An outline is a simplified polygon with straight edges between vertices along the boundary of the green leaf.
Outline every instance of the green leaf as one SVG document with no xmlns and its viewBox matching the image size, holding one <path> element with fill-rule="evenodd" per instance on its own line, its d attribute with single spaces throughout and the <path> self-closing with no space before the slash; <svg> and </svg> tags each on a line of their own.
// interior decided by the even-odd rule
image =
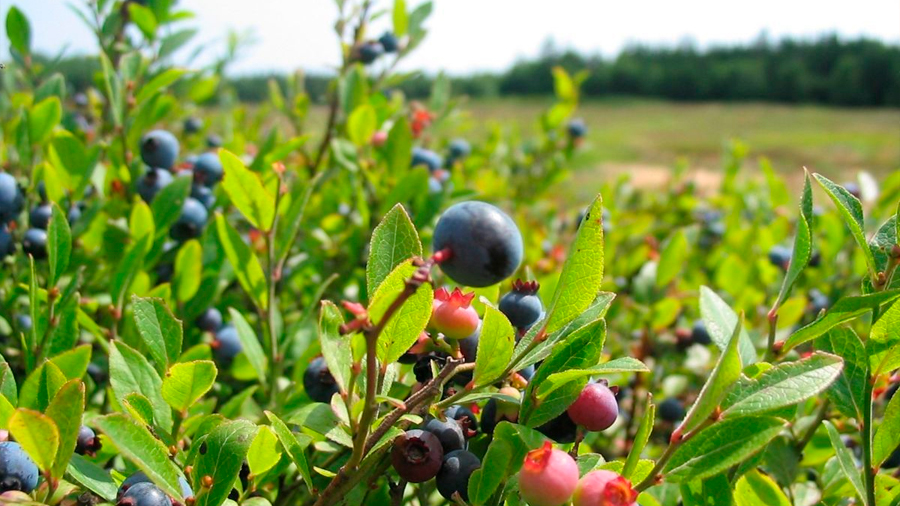
<svg viewBox="0 0 900 506">
<path fill-rule="evenodd" d="M 823 422 L 827 430 L 829 438 L 836 454 L 840 467 L 851 483 L 857 494 L 860 499 L 865 500 L 866 495 L 861 474 L 856 466 L 852 455 L 842 440 L 840 434 L 830 421 Z"/>
<path fill-rule="evenodd" d="M 820 318 L 792 334 L 784 344 L 784 352 L 822 335 L 837 326 L 855 319 L 881 306 L 892 302 L 900 298 L 900 289 L 859 296 L 849 296 L 840 299 Z"/>
<path fill-rule="evenodd" d="M 241 343 L 242 351 L 247 358 L 256 373 L 261 384 L 267 384 L 267 359 L 256 334 L 242 314 L 233 308 L 229 308 L 229 313 L 231 317 L 232 323 L 234 325 Z"/>
<path fill-rule="evenodd" d="M 112 414 L 97 418 L 93 422 L 100 431 L 108 437 L 122 456 L 132 462 L 151 479 L 153 483 L 162 489 L 165 493 L 179 501 L 183 501 L 181 488 L 178 482 L 179 473 L 174 463 L 169 459 L 168 450 L 162 442 L 155 437 L 144 427 L 138 424 L 125 415 L 121 414 Z"/>
<path fill-rule="evenodd" d="M 122 403 L 130 393 L 138 392 L 151 401 L 155 422 L 167 431 L 172 427 L 172 415 L 169 407 L 161 395 L 162 381 L 147 359 L 143 355 L 121 342 L 110 342 L 109 353 L 110 383 L 117 400 Z"/>
<path fill-rule="evenodd" d="M 189 71 L 185 69 L 173 68 L 168 68 L 154 77 L 146 84 L 142 86 L 136 97 L 136 101 L 139 105 L 144 102 L 160 90 L 176 82 Z"/>
<path fill-rule="evenodd" d="M 723 403 L 722 418 L 761 414 L 801 402 L 824 391 L 836 380 L 842 371 L 843 363 L 840 357 L 821 352 L 817 352 L 811 356 L 797 361 L 780 364 L 764 372 L 756 378 L 752 379 L 742 377 Z"/>
<path fill-rule="evenodd" d="M 233 267 L 236 276 L 242 287 L 260 309 L 266 309 L 268 304 L 267 283 L 262 267 L 258 258 L 249 246 L 244 241 L 238 233 L 226 220 L 223 215 L 216 213 L 216 225 L 219 239 L 226 256 Z"/>
<path fill-rule="evenodd" d="M 743 315 L 741 315 L 734 328 L 728 345 L 720 356 L 714 369 L 702 388 L 696 400 L 689 410 L 684 420 L 676 431 L 680 434 L 684 434 L 696 428 L 709 418 L 715 411 L 736 382 L 740 378 L 742 367 L 741 360 L 737 349 L 743 325 Z"/>
<path fill-rule="evenodd" d="M 366 268 L 367 286 L 367 294 L 374 294 L 378 287 L 391 272 L 401 263 L 411 258 L 422 255 L 422 246 L 417 232 L 404 207 L 400 204 L 396 204 L 373 231 L 370 243 L 369 256 Z"/>
<path fill-rule="evenodd" d="M 476 386 L 488 384 L 500 377 L 510 363 L 515 343 L 515 330 L 503 313 L 491 306 L 486 306 L 480 336 L 477 347 L 477 357 L 473 380 Z"/>
<path fill-rule="evenodd" d="M 867 405 L 868 377 L 868 360 L 865 347 L 858 337 L 852 330 L 838 327 L 816 341 L 816 348 L 842 357 L 844 361 L 843 370 L 837 380 L 828 390 L 827 395 L 839 410 L 847 416 L 858 420 L 862 420 L 863 411 Z"/>
<path fill-rule="evenodd" d="M 312 432 L 317 433 L 332 441 L 348 448 L 352 448 L 353 443 L 351 438 L 344 426 L 332 410 L 330 405 L 322 403 L 312 403 L 305 406 L 292 415 L 287 421 L 292 424 L 302 427 L 305 432 Z"/>
<path fill-rule="evenodd" d="M 49 284 L 54 287 L 68 266 L 72 245 L 71 234 L 67 217 L 55 202 L 52 205 L 52 214 L 47 233 L 48 237 L 48 244 L 47 248 L 49 261 L 49 268 L 50 275 Z"/>
<path fill-rule="evenodd" d="M 342 392 L 349 392 L 351 377 L 352 354 L 349 336 L 341 335 L 340 328 L 345 322 L 340 310 L 332 301 L 322 301 L 318 329 L 318 335 L 322 353 L 328 368 L 334 378 L 336 383 Z"/>
<path fill-rule="evenodd" d="M 384 364 L 396 362 L 415 342 L 426 326 L 430 318 L 433 299 L 433 291 L 430 284 L 425 283 L 419 286 L 416 290 L 385 324 L 377 344 L 378 359 Z M 396 267 L 379 286 L 371 300 L 368 310 L 370 318 L 374 324 L 379 325 L 387 310 L 406 288 L 406 282 L 418 269 L 409 259 Z"/>
<path fill-rule="evenodd" d="M 35 410 L 44 411 L 60 389 L 66 383 L 67 379 L 58 366 L 51 362 L 45 362 L 29 375 L 21 388 L 19 397 L 18 406 Z"/>
<path fill-rule="evenodd" d="M 900 341 L 900 334 L 897 329 L 900 329 L 900 302 L 894 302 L 879 318 L 871 327 L 869 338 L 872 341 L 877 343 L 896 342 Z"/>
<path fill-rule="evenodd" d="M 488 449 L 480 467 L 471 474 L 468 483 L 468 490 L 469 502 L 475 506 L 486 504 L 507 477 L 507 470 L 510 465 L 513 451 L 511 443 L 503 439 L 493 440 Z"/>
<path fill-rule="evenodd" d="M 602 284 L 604 265 L 604 248 L 602 222 L 602 198 L 598 195 L 586 213 L 564 266 L 551 302 L 547 311 L 546 322 L 543 326 L 543 332 L 549 334 L 563 327 L 587 309 L 596 298 Z"/>
<path fill-rule="evenodd" d="M 400 117 L 393 125 L 388 134 L 388 138 L 385 145 L 386 156 L 390 173 L 395 174 L 405 174 L 410 167 L 412 157 L 413 135 L 406 117 Z M 402 203 L 403 200 L 396 200 Z"/>
<path fill-rule="evenodd" d="M 142 298 L 134 296 L 132 300 L 134 317 L 136 326 L 142 339 L 147 346 L 160 374 L 164 374 L 169 364 L 177 361 L 182 351 L 183 330 L 181 321 L 177 320 L 165 304 L 163 300 L 154 298 Z"/>
<path fill-rule="evenodd" d="M 163 381 L 161 395 L 171 407 L 179 412 L 184 413 L 209 391 L 215 382 L 217 371 L 215 364 L 210 361 L 194 361 L 174 364 L 168 371 Z"/>
<path fill-rule="evenodd" d="M 153 200 L 151 204 L 151 209 L 155 226 L 155 232 L 157 239 L 168 233 L 170 226 L 176 222 L 180 215 L 184 202 L 190 194 L 191 188 L 192 178 L 188 176 L 178 176 L 169 184 L 162 188 Z"/>
<path fill-rule="evenodd" d="M 408 19 L 405 0 L 394 0 L 392 20 L 394 35 L 399 38 L 407 34 L 408 27 Z"/>
<path fill-rule="evenodd" d="M 556 390 L 554 395 L 541 401 L 536 400 L 535 391 L 551 374 L 562 371 L 592 367 L 599 362 L 606 334 L 606 323 L 601 319 L 591 323 L 574 332 L 564 341 L 556 345 L 550 355 L 536 371 L 523 396 L 519 417 L 520 423 L 530 427 L 537 427 L 555 418 L 569 407 L 581 392 L 587 381 L 586 377 L 570 381 Z"/>
<path fill-rule="evenodd" d="M 719 422 L 704 430 L 686 442 L 675 451 L 663 470 L 666 480 L 675 483 L 684 483 L 715 475 L 741 462 L 761 450 L 780 433 L 786 423 L 781 419 L 769 417 L 744 417 Z"/>
<path fill-rule="evenodd" d="M 154 422 L 154 407 L 150 400 L 145 396 L 138 392 L 134 392 L 126 395 L 121 403 L 126 412 L 131 415 L 134 419 L 139 421 L 148 426 L 152 426 Z"/>
<path fill-rule="evenodd" d="M 869 248 L 871 251 L 874 259 L 876 272 L 885 272 L 891 259 L 891 251 L 894 245 L 900 244 L 898 238 L 898 228 L 900 228 L 900 222 L 896 214 L 888 219 L 876 232 L 869 241 Z M 900 277 L 895 274 L 892 282 L 890 286 L 885 287 L 885 289 L 900 288 Z M 864 294 L 875 290 L 870 289 L 866 293 L 867 285 L 871 285 L 870 280 L 864 281 Z"/>
<path fill-rule="evenodd" d="M 537 397 L 540 401 L 544 399 L 561 387 L 572 381 L 589 377 L 629 372 L 651 372 L 640 360 L 629 357 L 622 357 L 589 368 L 581 369 L 570 369 L 552 374 L 543 382 L 538 386 Z"/>
<path fill-rule="evenodd" d="M 153 40 L 157 27 L 157 21 L 151 9 L 142 5 L 130 1 L 127 6 L 130 18 L 148 40 Z"/>
<path fill-rule="evenodd" d="M 50 361 L 54 365 L 55 365 L 67 380 L 80 379 L 84 376 L 91 358 L 91 345 L 84 344 L 54 356 Z"/>
<path fill-rule="evenodd" d="M 865 227 L 862 206 L 859 200 L 843 187 L 834 183 L 820 174 L 813 174 L 813 176 L 832 200 L 856 242 L 862 248 L 870 279 L 875 279 L 876 269 L 872 252 L 869 247 L 865 234 Z"/>
<path fill-rule="evenodd" d="M 626 479 L 635 480 L 634 474 L 640 461 L 643 450 L 648 442 L 653 429 L 653 425 L 655 420 L 656 407 L 652 402 L 652 396 L 648 393 L 644 405 L 643 414 L 637 430 L 634 437 L 632 445 L 625 462 L 621 473 Z"/>
<path fill-rule="evenodd" d="M 728 478 L 724 472 L 711 477 L 681 484 L 680 488 L 683 506 L 714 506 L 723 505 L 732 506 L 734 503 L 734 499 Z"/>
<path fill-rule="evenodd" d="M 55 134 L 49 145 L 49 158 L 53 166 L 64 176 L 60 179 L 68 180 L 68 189 L 77 194 L 81 194 L 89 181 L 99 156 L 99 146 L 86 147 L 83 142 L 69 132 L 61 131 Z"/>
<path fill-rule="evenodd" d="M 373 106 L 367 103 L 364 103 L 355 108 L 348 118 L 347 123 L 347 133 L 351 141 L 358 146 L 362 147 L 369 143 L 377 127 L 377 114 Z"/>
<path fill-rule="evenodd" d="M 196 506 L 219 506 L 228 498 L 238 478 L 242 465 L 258 429 L 256 425 L 246 420 L 224 422 L 211 431 L 202 444 L 206 448 L 201 450 L 194 465 L 193 478 L 193 489 L 199 491 L 196 496 L 195 501 Z M 208 476 L 212 478 L 212 486 L 208 487 L 203 486 L 203 479 Z"/>
<path fill-rule="evenodd" d="M 657 287 L 665 287 L 674 280 L 680 273 L 684 265 L 688 259 L 688 240 L 683 230 L 680 229 L 675 231 L 666 244 L 660 255 L 660 259 L 657 268 L 656 283 Z"/>
<path fill-rule="evenodd" d="M 0 362 L 0 395 L 4 396 L 10 403 L 17 403 L 18 399 L 18 391 L 16 381 L 11 368 L 6 362 Z"/>
<path fill-rule="evenodd" d="M 264 186 L 259 174 L 250 171 L 237 156 L 223 148 L 218 153 L 224 169 L 224 178 L 221 184 L 232 202 L 247 220 L 256 228 L 264 232 L 268 231 L 272 226 L 275 214 L 275 199 Z"/>
<path fill-rule="evenodd" d="M 735 490 L 734 499 L 737 506 L 791 506 L 791 503 L 774 480 L 754 469 L 740 478 L 735 486 Z"/>
<path fill-rule="evenodd" d="M 278 439 L 269 427 L 261 425 L 254 439 L 249 448 L 247 455 L 247 461 L 251 476 L 259 476 L 266 472 L 276 465 L 281 458 L 282 454 L 279 450 L 279 446 Z"/>
<path fill-rule="evenodd" d="M 176 256 L 174 271 L 174 281 L 176 297 L 179 302 L 186 302 L 193 298 L 196 294 L 200 287 L 203 267 L 202 248 L 198 240 L 192 239 L 182 245 Z"/>
<path fill-rule="evenodd" d="M 124 306 L 125 297 L 138 272 L 142 269 L 144 259 L 150 243 L 146 237 L 131 245 L 117 267 L 112 280 L 111 291 L 115 305 L 118 307 Z"/>
<path fill-rule="evenodd" d="M 312 489 L 311 475 L 309 465 L 303 448 L 293 433 L 288 428 L 283 421 L 272 412 L 266 411 L 265 414 L 269 420 L 273 431 L 281 443 L 291 460 L 297 467 L 304 481 L 309 489 Z"/>
<path fill-rule="evenodd" d="M 59 449 L 60 441 L 60 435 L 57 426 L 49 416 L 33 410 L 18 408 L 8 420 L 9 432 L 34 461 L 41 470 L 46 472 L 51 470 Z"/>
<path fill-rule="evenodd" d="M 51 96 L 36 104 L 30 108 L 28 112 L 29 126 L 29 137 L 33 145 L 43 145 L 49 137 L 53 130 L 59 123 L 62 117 L 62 107 L 59 98 L 55 96 Z"/>
<path fill-rule="evenodd" d="M 738 316 L 725 301 L 720 298 L 714 291 L 705 286 L 701 286 L 700 293 L 700 304 L 701 316 L 713 342 L 720 350 L 724 351 L 730 342 L 732 331 L 738 323 Z M 745 329 L 741 329 L 738 347 L 742 363 L 745 367 L 756 362 L 757 357 L 755 348 L 748 334 Z"/>
<path fill-rule="evenodd" d="M 15 6 L 11 6 L 7 14 L 6 23 L 7 34 L 12 48 L 22 55 L 30 54 L 31 34 L 30 25 L 25 15 Z"/>
<path fill-rule="evenodd" d="M 148 252 L 155 236 L 155 226 L 150 207 L 142 200 L 136 199 L 129 218 L 129 233 L 133 242 L 138 242 L 145 238 Z"/>
<path fill-rule="evenodd" d="M 789 294 L 792 287 L 796 280 L 808 264 L 812 251 L 813 205 L 812 194 L 808 171 L 804 169 L 805 177 L 800 206 L 800 214 L 797 225 L 791 260 L 780 291 L 774 306 L 776 308 L 780 307 Z"/>
<path fill-rule="evenodd" d="M 64 385 L 47 408 L 46 414 L 55 424 L 58 430 L 59 438 L 59 446 L 52 465 L 51 475 L 55 477 L 62 477 L 75 450 L 78 435 L 82 422 L 85 398 L 85 386 L 80 380 L 74 379 Z"/>
<path fill-rule="evenodd" d="M 67 474 L 75 481 L 104 499 L 109 502 L 115 502 L 117 494 L 118 487 L 109 474 L 103 469 L 80 455 L 74 454 L 67 469 Z"/>
<path fill-rule="evenodd" d="M 882 423 L 874 434 L 872 449 L 873 457 L 873 466 L 881 466 L 884 462 L 900 445 L 900 396 L 894 395 L 888 403 L 885 409 L 882 419 Z"/>
</svg>

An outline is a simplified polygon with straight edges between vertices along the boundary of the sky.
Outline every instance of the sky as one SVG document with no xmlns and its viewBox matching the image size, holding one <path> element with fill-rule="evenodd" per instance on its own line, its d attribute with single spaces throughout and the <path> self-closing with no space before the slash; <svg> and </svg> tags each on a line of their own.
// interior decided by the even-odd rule
<svg viewBox="0 0 900 506">
<path fill-rule="evenodd" d="M 674 46 L 688 40 L 698 47 L 751 42 L 764 31 L 774 40 L 785 36 L 811 38 L 832 32 L 846 38 L 868 36 L 900 45 L 900 0 L 759 0 L 738 2 L 717 0 L 639 0 L 614 2 L 599 0 L 435 0 L 433 14 L 426 24 L 429 33 L 425 41 L 404 64 L 405 69 L 423 69 L 429 72 L 445 71 L 452 74 L 505 70 L 519 58 L 536 56 L 546 41 L 552 39 L 556 47 L 612 57 L 630 43 Z M 256 42 L 245 50 L 231 72 L 241 74 L 302 69 L 320 71 L 334 67 L 340 59 L 332 28 L 338 12 L 333 0 L 180 0 L 181 7 L 199 14 L 184 24 L 200 29 L 194 43 L 203 46 L 206 60 L 223 51 L 225 34 L 231 29 L 254 34 Z M 65 47 L 70 54 L 95 53 L 96 47 L 92 34 L 68 6 L 69 0 L 17 0 L 0 2 L 4 18 L 10 3 L 18 6 L 32 22 L 32 40 L 38 49 L 53 55 Z M 369 32 L 375 38 L 389 27 L 389 14 L 375 21 Z M 376 6 L 387 9 L 393 2 L 389 0 L 376 1 Z M 0 48 L 5 58 L 8 44 L 4 35 Z M 408 6 L 418 5 L 419 0 L 406 0 Z M 78 6 L 86 0 L 70 0 Z"/>
</svg>

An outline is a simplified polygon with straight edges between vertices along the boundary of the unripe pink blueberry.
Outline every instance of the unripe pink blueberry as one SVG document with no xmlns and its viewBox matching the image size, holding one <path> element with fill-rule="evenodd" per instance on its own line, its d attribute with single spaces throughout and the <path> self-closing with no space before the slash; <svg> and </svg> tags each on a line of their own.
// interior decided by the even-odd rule
<svg viewBox="0 0 900 506">
<path fill-rule="evenodd" d="M 380 130 L 375 132 L 372 136 L 371 141 L 372 145 L 376 147 L 382 147 L 386 142 L 388 138 L 388 131 Z"/>
<path fill-rule="evenodd" d="M 529 452 L 526 456 L 519 474 L 519 488 L 522 498 L 531 506 L 561 506 L 569 502 L 578 484 L 579 472 L 576 462 L 568 453 L 554 448 L 548 440 L 541 448 Z"/>
<path fill-rule="evenodd" d="M 451 293 L 444 288 L 436 290 L 433 305 L 433 310 L 430 324 L 436 330 L 440 332 L 448 339 L 457 340 L 462 339 L 472 334 L 478 327 L 480 319 L 475 309 L 470 304 L 476 294 L 473 292 L 465 294 L 457 288 Z"/>
<path fill-rule="evenodd" d="M 608 428 L 616 421 L 618 414 L 618 406 L 615 396 L 608 386 L 602 383 L 589 383 L 584 388 L 577 399 L 570 405 L 567 411 L 571 419 L 578 425 L 583 427 L 589 431 L 602 431 Z"/>
<path fill-rule="evenodd" d="M 573 499 L 573 506 L 637 506 L 638 492 L 633 489 L 630 481 L 614 472 L 606 470 L 595 470 L 585 475 L 578 483 Z"/>
</svg>

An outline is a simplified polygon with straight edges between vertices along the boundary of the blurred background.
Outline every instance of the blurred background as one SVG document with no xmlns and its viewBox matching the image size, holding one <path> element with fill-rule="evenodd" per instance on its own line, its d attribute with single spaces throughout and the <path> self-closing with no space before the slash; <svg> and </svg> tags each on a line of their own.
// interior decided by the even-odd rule
<svg viewBox="0 0 900 506">
<path fill-rule="evenodd" d="M 839 177 L 866 170 L 878 177 L 900 168 L 900 3 L 895 0 L 860 0 L 849 4 L 841 2 L 762 0 L 747 5 L 709 0 L 611 3 L 590 0 L 520 1 L 435 0 L 427 25 L 428 37 L 399 70 L 416 74 L 400 87 L 411 97 L 427 97 L 435 76 L 442 72 L 451 78 L 453 94 L 465 102 L 466 115 L 456 124 L 477 134 L 496 126 L 528 132 L 553 93 L 552 66 L 561 65 L 571 73 L 586 70 L 580 113 L 590 128 L 572 188 L 626 172 L 650 186 L 665 179 L 674 164 L 688 165 L 700 181 L 715 184 L 724 146 L 739 143 L 755 156 L 768 157 L 775 168 L 800 178 L 802 166 Z M 327 79 L 341 58 L 332 29 L 338 11 L 335 2 L 323 0 L 281 1 L 181 0 L 179 5 L 202 16 L 186 19 L 170 29 L 174 40 L 180 31 L 195 36 L 168 56 L 177 64 L 213 67 L 233 84 L 241 101 L 252 103 L 268 99 L 268 81 L 302 70 L 313 103 L 324 100 Z M 86 88 L 98 66 L 96 55 L 96 38 L 68 2 L 61 0 L 28 0 L 18 5 L 33 23 L 33 43 L 45 59 L 57 61 L 69 83 Z M 390 12 L 384 11 L 368 29 L 374 39 L 390 27 Z M 324 108 L 313 106 L 312 121 L 324 121 Z"/>
</svg>

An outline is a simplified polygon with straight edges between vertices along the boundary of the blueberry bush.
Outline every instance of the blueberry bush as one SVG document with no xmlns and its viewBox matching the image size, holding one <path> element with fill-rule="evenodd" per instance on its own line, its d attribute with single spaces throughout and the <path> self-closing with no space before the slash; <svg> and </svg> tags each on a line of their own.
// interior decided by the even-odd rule
<svg viewBox="0 0 900 506">
<path fill-rule="evenodd" d="M 229 38 L 224 56 L 203 69 L 175 67 L 171 55 L 193 38 L 192 15 L 172 0 L 91 0 L 74 8 L 97 36 L 101 69 L 89 90 L 69 90 L 65 76 L 32 58 L 30 21 L 13 6 L 5 27 L 13 59 L 2 72 L 0 186 L 0 500 L 10 504 L 158 506 L 404 505 L 661 506 L 686 505 L 897 505 L 900 501 L 900 376 L 899 173 L 873 185 L 840 184 L 806 171 L 797 196 L 765 159 L 753 173 L 741 143 L 727 147 L 720 189 L 703 195 L 679 167 L 663 191 L 636 190 L 626 177 L 606 184 L 592 203 L 559 203 L 550 192 L 566 176 L 589 127 L 576 115 L 580 85 L 587 75 L 553 71 L 557 99 L 537 121 L 533 138 L 495 127 L 482 139 L 459 135 L 460 105 L 443 77 L 436 80 L 428 103 L 409 101 L 394 88 L 410 77 L 395 68 L 422 41 L 432 5 L 339 0 L 335 30 L 344 58 L 328 90 L 324 124 L 310 125 L 310 99 L 299 76 L 282 87 L 272 81 L 269 102 L 256 108 L 242 105 L 222 77 L 242 46 L 241 36 Z"/>
</svg>

